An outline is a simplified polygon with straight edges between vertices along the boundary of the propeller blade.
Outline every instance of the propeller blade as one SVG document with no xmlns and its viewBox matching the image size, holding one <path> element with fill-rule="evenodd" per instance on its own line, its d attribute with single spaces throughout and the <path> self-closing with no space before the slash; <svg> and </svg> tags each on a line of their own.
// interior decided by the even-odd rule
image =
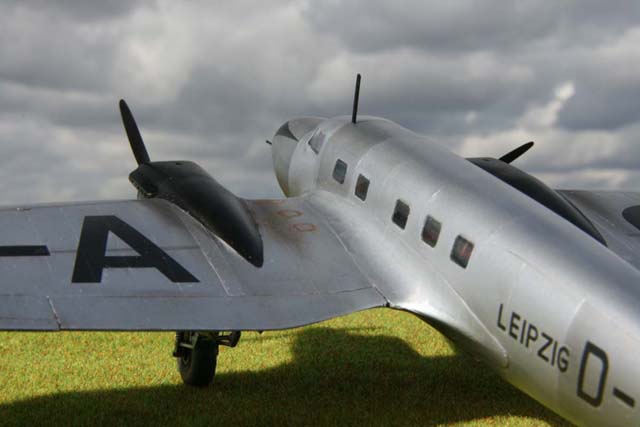
<svg viewBox="0 0 640 427">
<path fill-rule="evenodd" d="M 149 163 L 150 159 L 146 149 L 142 138 L 136 123 L 130 110 L 125 101 L 122 98 L 119 103 L 119 106 L 124 127 L 132 150 L 138 165 Z"/>
<path fill-rule="evenodd" d="M 530 149 L 534 144 L 533 140 L 524 144 L 504 155 L 498 160 L 500 160 L 506 163 L 511 163 L 522 155 Z"/>
</svg>

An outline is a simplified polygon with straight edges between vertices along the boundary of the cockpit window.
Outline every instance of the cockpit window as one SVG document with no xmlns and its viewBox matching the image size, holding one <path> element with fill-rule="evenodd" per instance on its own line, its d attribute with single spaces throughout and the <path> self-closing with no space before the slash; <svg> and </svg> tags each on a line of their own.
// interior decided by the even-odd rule
<svg viewBox="0 0 640 427">
<path fill-rule="evenodd" d="M 338 183 L 343 184 L 345 180 L 348 166 L 345 162 L 339 159 L 336 162 L 333 172 L 333 177 Z"/>
<path fill-rule="evenodd" d="M 314 153 L 318 154 L 321 149 L 324 142 L 325 136 L 323 132 L 319 131 L 317 131 L 311 138 L 308 143 L 310 147 L 314 152 Z"/>
<path fill-rule="evenodd" d="M 283 136 L 290 139 L 297 141 L 299 140 L 294 136 L 289 127 L 289 122 L 287 122 L 280 127 L 276 133 L 276 136 Z"/>
</svg>

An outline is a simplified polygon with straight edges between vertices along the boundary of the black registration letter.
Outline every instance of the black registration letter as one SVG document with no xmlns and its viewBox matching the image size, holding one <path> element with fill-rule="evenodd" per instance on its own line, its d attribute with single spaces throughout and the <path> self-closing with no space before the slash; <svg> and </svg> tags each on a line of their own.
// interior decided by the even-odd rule
<svg viewBox="0 0 640 427">
<path fill-rule="evenodd" d="M 587 340 L 583 353 L 579 373 L 577 391 L 577 395 L 591 405 L 595 407 L 599 407 L 603 400 L 603 396 L 609 365 L 607 354 L 599 347 Z M 599 360 L 602 366 L 601 367 L 599 375 L 597 388 L 594 395 L 591 395 L 584 390 L 584 385 L 587 366 L 588 361 L 592 356 Z"/>
<path fill-rule="evenodd" d="M 128 224 L 115 216 L 86 216 L 84 220 L 77 252 L 72 281 L 74 283 L 100 283 L 102 279 L 103 268 L 154 268 L 158 270 L 170 280 L 175 283 L 199 282 L 196 278 L 160 248 Z M 113 233 L 140 255 L 134 256 L 106 256 L 107 241 L 109 232 Z"/>
</svg>

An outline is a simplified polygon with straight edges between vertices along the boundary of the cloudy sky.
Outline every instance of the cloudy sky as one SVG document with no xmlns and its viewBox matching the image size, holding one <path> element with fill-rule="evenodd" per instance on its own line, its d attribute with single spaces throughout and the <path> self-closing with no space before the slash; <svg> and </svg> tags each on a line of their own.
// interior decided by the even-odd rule
<svg viewBox="0 0 640 427">
<path fill-rule="evenodd" d="M 463 156 L 499 156 L 527 140 L 536 140 L 536 146 L 516 164 L 555 187 L 640 190 L 640 3 L 636 0 L 622 1 L 580 0 L 548 1 L 460 0 L 455 2 L 406 0 L 300 1 L 158 1 L 4 0 L 0 5 L 0 205 L 135 196 L 126 176 L 136 166 L 120 122 L 116 101 L 125 97 L 135 114 L 153 160 L 194 159 L 234 192 L 245 197 L 280 196 L 272 171 L 269 147 L 264 143 L 285 120 L 299 115 L 349 115 L 355 73 L 363 73 L 360 113 L 383 116 L 426 135 Z"/>
</svg>

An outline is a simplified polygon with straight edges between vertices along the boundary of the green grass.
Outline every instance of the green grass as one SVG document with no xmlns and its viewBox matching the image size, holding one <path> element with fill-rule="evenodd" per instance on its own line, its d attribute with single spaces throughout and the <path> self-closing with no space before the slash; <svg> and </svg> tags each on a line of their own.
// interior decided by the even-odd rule
<svg viewBox="0 0 640 427">
<path fill-rule="evenodd" d="M 312 326 L 289 331 L 244 334 L 237 348 L 221 348 L 214 385 L 206 389 L 192 389 L 182 385 L 172 357 L 173 333 L 0 333 L 0 424 L 5 425 L 231 425 L 415 425 L 490 426 L 557 426 L 568 425 L 557 416 L 501 379 L 483 364 L 464 354 L 459 353 L 435 330 L 407 313 L 380 309 L 358 313 Z"/>
</svg>

